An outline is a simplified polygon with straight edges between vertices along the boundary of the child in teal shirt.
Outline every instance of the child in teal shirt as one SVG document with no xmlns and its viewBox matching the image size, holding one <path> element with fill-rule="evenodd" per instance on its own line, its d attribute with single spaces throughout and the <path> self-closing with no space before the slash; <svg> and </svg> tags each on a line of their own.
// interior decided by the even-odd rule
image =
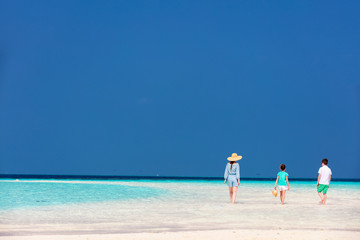
<svg viewBox="0 0 360 240">
<path fill-rule="evenodd" d="M 277 179 L 276 180 L 274 189 L 276 190 L 277 185 L 280 192 L 280 197 L 281 203 L 283 206 L 285 198 L 285 194 L 287 190 L 290 190 L 288 179 L 288 173 L 285 172 L 286 166 L 283 164 L 281 164 L 280 167 L 281 173 L 280 171 L 277 175 Z"/>
</svg>

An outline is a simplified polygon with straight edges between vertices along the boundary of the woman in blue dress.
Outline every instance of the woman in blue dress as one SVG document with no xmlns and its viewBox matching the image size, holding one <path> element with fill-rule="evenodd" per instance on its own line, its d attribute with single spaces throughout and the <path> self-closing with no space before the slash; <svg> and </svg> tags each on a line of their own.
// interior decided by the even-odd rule
<svg viewBox="0 0 360 240">
<path fill-rule="evenodd" d="M 243 156 L 239 156 L 235 153 L 233 153 L 232 156 L 227 158 L 227 160 L 231 161 L 226 165 L 224 176 L 224 183 L 228 183 L 227 184 L 229 188 L 230 198 L 231 203 L 235 204 L 237 189 L 240 184 L 240 167 L 238 163 L 236 161 L 240 160 Z"/>
</svg>

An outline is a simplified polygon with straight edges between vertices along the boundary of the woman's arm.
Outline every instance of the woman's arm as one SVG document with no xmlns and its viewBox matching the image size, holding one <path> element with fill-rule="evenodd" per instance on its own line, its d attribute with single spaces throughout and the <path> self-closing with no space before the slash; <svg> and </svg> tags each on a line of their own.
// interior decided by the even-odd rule
<svg viewBox="0 0 360 240">
<path fill-rule="evenodd" d="M 225 184 L 228 177 L 228 163 L 225 168 L 224 178 L 224 182 Z"/>
<path fill-rule="evenodd" d="M 288 178 L 288 176 L 286 176 L 286 179 L 288 190 L 290 190 Z"/>
<path fill-rule="evenodd" d="M 240 183 L 240 167 L 239 164 L 236 168 L 236 177 L 238 181 L 239 185 Z"/>
<path fill-rule="evenodd" d="M 277 183 L 279 178 L 279 176 L 277 176 L 277 177 L 274 188 L 276 190 Z"/>
</svg>

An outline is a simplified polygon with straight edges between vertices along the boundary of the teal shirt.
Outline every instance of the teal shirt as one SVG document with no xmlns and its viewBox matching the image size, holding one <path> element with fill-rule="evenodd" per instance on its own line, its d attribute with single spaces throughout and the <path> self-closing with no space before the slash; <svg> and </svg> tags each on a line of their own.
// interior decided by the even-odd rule
<svg viewBox="0 0 360 240">
<path fill-rule="evenodd" d="M 280 186 L 287 186 L 286 179 L 286 178 L 288 175 L 288 173 L 282 171 L 278 173 L 277 176 L 279 177 L 278 184 Z"/>
</svg>

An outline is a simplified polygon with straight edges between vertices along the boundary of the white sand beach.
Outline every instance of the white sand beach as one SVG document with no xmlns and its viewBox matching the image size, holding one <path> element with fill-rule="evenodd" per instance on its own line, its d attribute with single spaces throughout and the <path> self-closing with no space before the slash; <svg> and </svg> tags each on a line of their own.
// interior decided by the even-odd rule
<svg viewBox="0 0 360 240">
<path fill-rule="evenodd" d="M 328 194 L 328 204 L 324 206 L 318 204 L 319 199 L 312 183 L 303 182 L 291 183 L 291 189 L 286 196 L 285 205 L 280 205 L 279 197 L 275 198 L 271 193 L 273 186 L 273 182 L 242 182 L 238 192 L 237 204 L 229 204 L 227 187 L 222 182 L 192 181 L 140 181 L 84 182 L 78 181 L 74 182 L 48 182 L 34 183 L 36 193 L 30 196 L 39 196 L 41 188 L 51 184 L 56 187 L 48 189 L 65 189 L 77 186 L 77 190 L 86 189 L 87 198 L 94 197 L 94 202 L 78 202 L 44 205 L 40 202 L 35 203 L 39 205 L 4 210 L 0 210 L 0 240 L 44 240 L 52 239 L 56 240 L 105 239 L 137 240 L 188 239 L 279 239 L 309 240 L 314 239 L 358 239 L 360 235 L 360 191 L 359 184 L 333 183 Z M 99 200 L 96 196 L 100 194 L 103 199 L 100 189 L 120 197 L 120 191 L 126 191 L 130 197 L 132 187 L 145 197 L 114 200 L 110 199 Z M 59 191 L 58 195 L 70 201 L 71 194 L 63 195 Z M 155 195 L 148 194 L 155 191 Z M 30 188 L 31 183 L 27 183 Z"/>
<path fill-rule="evenodd" d="M 250 240 L 280 240 L 284 239 L 293 240 L 304 240 L 302 239 L 311 240 L 353 240 L 359 238 L 359 232 L 351 231 L 329 231 L 321 230 L 317 231 L 313 230 L 312 231 L 306 230 L 285 230 L 280 229 L 276 230 L 224 230 L 202 231 L 192 231 L 170 232 L 152 233 L 154 232 L 138 233 L 116 234 L 96 234 L 74 235 L 44 235 L 22 236 L 4 236 L 0 237 L 1 240 L 201 240 L 199 239 L 214 240 L 224 239 L 231 240 L 235 239 Z"/>
</svg>

